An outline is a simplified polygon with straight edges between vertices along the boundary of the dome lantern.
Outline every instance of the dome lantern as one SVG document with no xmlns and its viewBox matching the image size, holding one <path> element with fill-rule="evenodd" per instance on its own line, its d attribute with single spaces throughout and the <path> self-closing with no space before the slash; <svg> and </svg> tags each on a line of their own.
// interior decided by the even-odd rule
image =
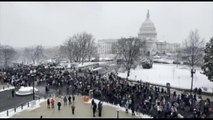
<svg viewBox="0 0 213 120">
<path fill-rule="evenodd" d="M 147 19 L 149 19 L 150 15 L 149 14 L 149 10 L 148 8 L 147 15 Z"/>
</svg>

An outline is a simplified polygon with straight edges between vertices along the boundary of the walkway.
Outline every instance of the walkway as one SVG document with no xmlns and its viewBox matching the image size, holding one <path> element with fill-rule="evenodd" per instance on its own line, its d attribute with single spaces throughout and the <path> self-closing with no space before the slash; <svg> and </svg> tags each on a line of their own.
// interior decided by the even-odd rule
<svg viewBox="0 0 213 120">
<path fill-rule="evenodd" d="M 61 98 L 56 98 L 55 104 L 56 103 L 60 100 L 62 104 L 61 110 L 59 112 L 56 106 L 55 108 L 54 109 L 50 108 L 51 109 L 47 108 L 47 106 L 46 102 L 41 103 L 39 108 L 35 109 L 31 111 L 25 111 L 18 113 L 11 118 L 40 118 L 41 114 L 43 117 L 44 118 L 93 118 L 92 110 L 91 107 L 90 103 L 84 103 L 83 100 L 82 96 L 76 96 L 75 99 L 75 107 L 76 105 L 75 113 L 76 114 L 72 115 L 71 110 L 71 106 L 69 105 L 63 105 L 63 99 Z M 117 109 L 113 107 L 105 105 L 104 104 L 102 112 L 102 116 L 101 118 L 117 118 Z M 119 118 L 136 118 L 136 117 L 124 112 L 125 111 L 119 111 Z M 96 113 L 96 118 L 99 118 L 98 115 L 98 113 Z"/>
</svg>

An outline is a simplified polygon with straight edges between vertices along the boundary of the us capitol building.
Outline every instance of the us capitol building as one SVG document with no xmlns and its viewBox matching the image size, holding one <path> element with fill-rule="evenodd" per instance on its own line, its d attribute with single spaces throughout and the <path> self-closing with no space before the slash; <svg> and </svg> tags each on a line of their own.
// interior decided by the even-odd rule
<svg viewBox="0 0 213 120">
<path fill-rule="evenodd" d="M 152 55 L 166 53 L 174 53 L 180 48 L 180 44 L 173 43 L 163 42 L 158 41 L 157 36 L 157 34 L 156 29 L 154 23 L 151 21 L 149 11 L 148 9 L 145 21 L 142 24 L 139 30 L 138 37 L 144 45 L 142 50 L 140 51 L 143 52 L 145 54 Z M 98 40 L 98 52 L 100 56 L 103 56 L 115 54 L 111 51 L 112 45 L 119 39 L 101 39 L 103 40 Z"/>
</svg>

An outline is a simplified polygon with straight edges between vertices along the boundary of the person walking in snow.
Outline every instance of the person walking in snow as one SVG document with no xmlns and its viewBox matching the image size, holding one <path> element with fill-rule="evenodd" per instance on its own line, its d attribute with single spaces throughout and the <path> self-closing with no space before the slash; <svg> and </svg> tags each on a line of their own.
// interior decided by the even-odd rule
<svg viewBox="0 0 213 120">
<path fill-rule="evenodd" d="M 102 103 L 103 102 L 99 101 L 98 106 L 99 117 L 103 116 L 102 115 Z"/>
<path fill-rule="evenodd" d="M 58 106 L 58 110 L 60 110 L 61 104 L 60 100 L 57 104 Z"/>
<path fill-rule="evenodd" d="M 128 112 L 129 104 L 129 100 L 127 100 L 125 105 L 126 111 L 127 114 Z"/>
<path fill-rule="evenodd" d="M 50 108 L 50 99 L 48 97 L 47 102 L 47 107 Z"/>
<path fill-rule="evenodd" d="M 92 99 L 91 104 L 91 108 L 93 108 L 94 103 L 94 99 Z"/>
<path fill-rule="evenodd" d="M 73 102 L 75 101 L 75 95 L 72 96 Z"/>
<path fill-rule="evenodd" d="M 93 117 L 95 117 L 96 109 L 97 109 L 97 105 L 94 101 L 93 108 Z"/>
<path fill-rule="evenodd" d="M 63 101 L 64 101 L 64 105 L 67 105 L 67 97 L 65 95 Z"/>
<path fill-rule="evenodd" d="M 55 101 L 52 97 L 50 102 L 53 109 L 54 107 L 54 103 Z"/>
<path fill-rule="evenodd" d="M 68 98 L 69 104 L 70 106 L 71 104 L 71 98 L 70 94 Z"/>
<path fill-rule="evenodd" d="M 72 114 L 74 115 L 75 110 L 75 106 L 73 101 L 71 108 L 72 110 Z"/>
<path fill-rule="evenodd" d="M 11 92 L 12 92 L 12 97 L 16 96 L 15 95 L 15 90 L 13 88 Z"/>
</svg>

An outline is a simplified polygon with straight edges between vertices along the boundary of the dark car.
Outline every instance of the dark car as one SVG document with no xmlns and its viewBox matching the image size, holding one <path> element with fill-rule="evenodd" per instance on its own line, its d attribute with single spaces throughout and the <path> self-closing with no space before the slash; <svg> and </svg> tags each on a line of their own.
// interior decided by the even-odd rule
<svg viewBox="0 0 213 120">
<path fill-rule="evenodd" d="M 182 64 L 178 61 L 173 61 L 173 64 Z"/>
<path fill-rule="evenodd" d="M 152 68 L 152 64 L 148 63 L 142 63 L 142 67 L 145 69 L 148 69 Z"/>
<path fill-rule="evenodd" d="M 153 62 L 151 59 L 146 59 L 142 61 L 141 64 L 144 69 L 148 69 L 152 68 Z"/>
<path fill-rule="evenodd" d="M 190 65 L 190 63 L 185 61 L 185 62 L 182 63 L 185 65 Z"/>
<path fill-rule="evenodd" d="M 122 59 L 118 59 L 116 60 L 117 64 L 120 64 L 126 61 Z"/>
</svg>

